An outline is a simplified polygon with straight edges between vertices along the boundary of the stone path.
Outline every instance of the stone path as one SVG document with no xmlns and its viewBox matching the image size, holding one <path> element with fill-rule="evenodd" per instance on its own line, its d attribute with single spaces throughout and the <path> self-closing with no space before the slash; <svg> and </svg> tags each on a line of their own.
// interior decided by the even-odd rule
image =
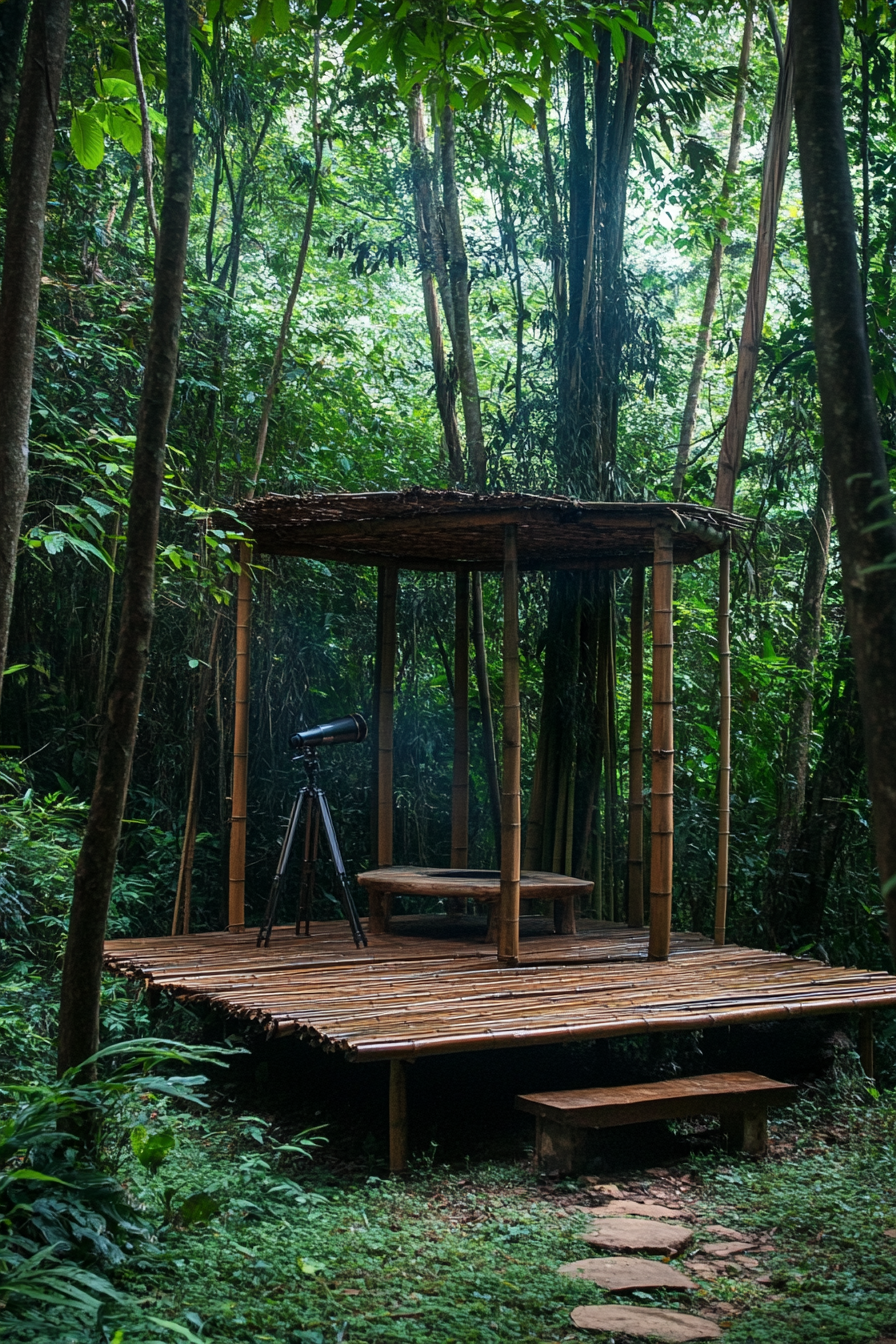
<svg viewBox="0 0 896 1344">
<path fill-rule="evenodd" d="M 568 1277 L 586 1280 L 614 1294 L 661 1288 L 682 1293 L 706 1292 L 707 1286 L 720 1275 L 747 1274 L 760 1284 L 769 1284 L 769 1277 L 755 1271 L 762 1271 L 762 1256 L 775 1248 L 771 1236 L 699 1221 L 693 1178 L 664 1169 L 653 1169 L 641 1178 L 617 1185 L 586 1181 L 593 1204 L 579 1206 L 576 1211 L 587 1213 L 593 1219 L 583 1238 L 588 1245 L 610 1252 L 633 1251 L 634 1255 L 609 1254 L 560 1266 L 558 1271 Z M 572 1313 L 573 1324 L 581 1330 L 682 1343 L 689 1340 L 718 1339 L 723 1334 L 718 1321 L 732 1316 L 731 1305 L 707 1302 L 701 1315 L 671 1309 L 617 1304 L 577 1307 Z M 673 1257 L 679 1257 L 677 1267 L 667 1263 Z M 650 1255 L 662 1255 L 664 1260 L 649 1259 Z"/>
</svg>

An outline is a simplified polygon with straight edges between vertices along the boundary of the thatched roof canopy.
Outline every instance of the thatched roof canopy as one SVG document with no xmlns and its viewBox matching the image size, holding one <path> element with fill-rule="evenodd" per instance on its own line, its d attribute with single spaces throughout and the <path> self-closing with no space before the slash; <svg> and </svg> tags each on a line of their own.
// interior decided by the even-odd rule
<svg viewBox="0 0 896 1344">
<path fill-rule="evenodd" d="M 673 529 L 675 563 L 688 563 L 720 547 L 728 533 L 745 529 L 747 521 L 739 516 L 693 504 L 652 502 L 585 502 L 562 497 L 504 493 L 488 495 L 417 488 L 401 492 L 288 496 L 272 495 L 244 501 L 235 509 L 259 553 L 290 555 L 368 565 L 397 564 L 404 569 L 449 570 L 465 567 L 499 571 L 503 562 L 503 525 L 518 524 L 518 562 L 521 569 L 623 568 L 652 561 L 654 529 L 664 525 Z"/>
</svg>

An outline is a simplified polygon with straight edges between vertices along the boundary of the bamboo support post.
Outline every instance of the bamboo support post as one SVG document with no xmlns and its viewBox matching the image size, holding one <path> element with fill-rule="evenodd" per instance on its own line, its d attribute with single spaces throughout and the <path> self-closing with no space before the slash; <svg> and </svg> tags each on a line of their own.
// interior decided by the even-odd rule
<svg viewBox="0 0 896 1344">
<path fill-rule="evenodd" d="M 874 1046 L 874 1031 L 873 1012 L 870 1008 L 862 1011 L 859 1020 L 859 1034 L 858 1045 L 860 1061 L 864 1072 L 867 1078 L 873 1081 L 875 1077 Z"/>
<path fill-rule="evenodd" d="M 468 868 L 469 832 L 469 782 L 470 760 L 469 737 L 470 625 L 470 571 L 460 570 L 455 577 L 454 709 L 454 747 L 452 785 L 451 852 L 450 867 L 457 869 Z M 466 912 L 466 899 L 456 899 L 449 902 L 449 913 L 457 915 Z"/>
<path fill-rule="evenodd" d="M 378 588 L 378 626 L 380 633 L 377 720 L 377 867 L 387 867 L 393 864 L 393 754 L 398 570 L 397 565 L 382 566 Z M 371 896 L 369 927 L 371 932 L 382 933 L 387 927 L 391 905 L 391 896 Z"/>
<path fill-rule="evenodd" d="M 731 662 L 730 639 L 730 541 L 726 541 L 719 553 L 719 588 L 717 622 L 720 695 L 719 746 L 719 781 L 718 785 L 719 807 L 714 942 L 720 946 L 725 943 L 729 881 L 731 758 Z"/>
<path fill-rule="evenodd" d="M 389 1107 L 390 1172 L 402 1172 L 407 1168 L 408 1146 L 408 1122 L 407 1111 L 406 1060 L 394 1057 L 390 1060 Z"/>
<path fill-rule="evenodd" d="M 649 936 L 648 955 L 651 960 L 668 960 L 671 931 L 673 854 L 673 790 L 674 768 L 673 681 L 673 552 L 671 529 L 659 526 L 654 535 L 653 595 L 652 742 L 651 797 L 651 871 Z"/>
<path fill-rule="evenodd" d="M 237 586 L 235 653 L 234 730 L 229 869 L 228 928 L 229 932 L 241 932 L 245 927 L 245 891 L 250 668 L 251 571 L 249 543 L 241 542 L 239 549 L 240 571 Z"/>
<path fill-rule="evenodd" d="M 521 736 L 519 646 L 519 583 L 517 557 L 517 525 L 504 525 L 503 610 L 503 672 L 504 694 L 501 841 L 501 880 L 498 927 L 498 959 L 503 965 L 519 965 L 519 919 L 521 851 Z"/>
<path fill-rule="evenodd" d="M 633 568 L 630 622 L 631 675 L 629 731 L 629 826 L 628 849 L 628 926 L 634 928 L 642 928 L 644 923 L 644 870 L 643 837 L 644 801 L 643 784 L 643 709 L 644 675 L 643 636 L 645 578 L 644 565 Z"/>
</svg>

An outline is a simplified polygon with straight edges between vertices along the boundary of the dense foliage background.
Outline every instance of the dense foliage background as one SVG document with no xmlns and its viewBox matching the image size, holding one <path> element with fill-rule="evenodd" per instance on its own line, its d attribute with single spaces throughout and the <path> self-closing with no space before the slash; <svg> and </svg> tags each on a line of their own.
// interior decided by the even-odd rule
<svg viewBox="0 0 896 1344">
<path fill-rule="evenodd" d="M 225 608 L 206 722 L 193 928 L 220 927 L 227 834 L 233 650 L 233 555 L 225 510 L 246 491 L 273 350 L 303 226 L 314 155 L 311 119 L 313 14 L 229 3 L 196 14 L 197 162 L 188 289 L 159 558 L 157 617 L 122 851 L 114 930 L 162 933 L 170 920 L 189 774 L 194 705 L 216 613 Z M 10 920 L 23 900 L 33 941 L 48 919 L 64 921 L 68 860 L 43 881 L 42 837 L 25 824 L 42 807 L 48 843 L 70 856 L 92 780 L 117 602 L 123 520 L 151 288 L 152 244 L 135 150 L 131 64 L 114 9 L 76 7 L 48 213 L 40 339 L 33 414 L 33 470 L 0 726 L 4 755 L 3 862 Z M 348 26 L 336 4 L 323 24 L 318 105 L 324 156 L 312 237 L 258 490 L 357 490 L 451 483 L 434 393 L 417 258 L 406 109 L 388 49 L 361 45 L 363 6 Z M 885 958 L 860 758 L 844 767 L 835 809 L 836 853 L 826 904 L 809 920 L 770 888 L 792 706 L 808 681 L 814 695 L 809 796 L 825 737 L 836 751 L 844 637 L 834 538 L 818 660 L 807 672 L 794 662 L 821 451 L 798 184 L 792 164 L 784 195 L 755 404 L 736 507 L 756 521 L 734 559 L 734 792 L 731 936 L 768 945 L 819 948 L 834 959 L 881 965 Z M 615 499 L 669 498 L 678 432 L 718 205 L 742 16 L 696 5 L 692 16 L 669 4 L 658 6 L 635 127 L 623 265 L 618 440 L 605 491 Z M 558 336 L 543 148 L 530 114 L 535 92 L 487 87 L 457 108 L 457 147 L 475 355 L 483 406 L 488 488 L 577 491 L 558 446 Z M 252 634 L 249 919 L 260 913 L 293 780 L 285 739 L 300 724 L 371 706 L 376 574 L 306 561 L 276 560 L 257 566 Z M 447 577 L 407 574 L 401 576 L 396 744 L 396 861 L 446 862 L 449 840 L 451 590 Z M 717 758 L 714 559 L 681 573 L 677 589 L 677 924 L 707 930 L 711 920 Z M 846 13 L 846 83 L 878 394 L 887 433 L 892 391 L 890 292 L 894 229 L 891 20 L 875 6 Z M 772 33 L 759 15 L 748 89 L 744 150 L 728 209 L 730 234 L 686 497 L 709 500 L 751 263 L 764 140 L 778 70 Z M 369 861 L 369 745 L 328 755 L 325 772 L 350 869 Z M 523 581 L 524 791 L 532 778 L 545 651 L 549 581 L 537 575 Z M 622 879 L 629 575 L 616 577 L 618 769 L 604 819 Z M 162 27 L 158 4 L 140 9 L 141 52 L 159 154 L 164 130 Z M 471 861 L 489 862 L 494 851 L 475 721 Z M 566 162 L 569 132 L 562 67 L 548 93 L 549 136 L 558 165 Z M 500 704 L 498 585 L 484 581 L 493 693 Z"/>
</svg>

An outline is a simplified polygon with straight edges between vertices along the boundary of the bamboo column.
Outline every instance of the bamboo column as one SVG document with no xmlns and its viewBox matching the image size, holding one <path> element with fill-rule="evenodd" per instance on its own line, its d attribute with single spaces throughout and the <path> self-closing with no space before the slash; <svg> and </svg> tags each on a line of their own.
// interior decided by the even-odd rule
<svg viewBox="0 0 896 1344">
<path fill-rule="evenodd" d="M 671 529 L 659 526 L 654 535 L 653 594 L 652 745 L 651 796 L 651 869 L 649 938 L 648 955 L 651 960 L 668 960 L 671 937 L 673 850 L 673 789 L 674 767 L 673 682 L 673 554 Z"/>
<path fill-rule="evenodd" d="M 719 803 L 717 869 L 714 942 L 720 946 L 725 943 L 729 879 L 731 752 L 731 663 L 730 640 L 730 539 L 719 552 L 719 591 L 717 621 L 720 692 L 719 759 Z"/>
<path fill-rule="evenodd" d="M 377 711 L 377 859 L 379 868 L 391 866 L 393 861 L 393 735 L 396 649 L 396 615 L 398 580 L 398 567 L 389 564 L 381 569 L 381 582 L 378 587 L 378 624 L 381 640 L 378 652 L 379 672 L 379 689 Z M 391 907 L 391 896 L 372 895 L 370 899 L 369 930 L 375 933 L 385 932 Z"/>
<path fill-rule="evenodd" d="M 469 832 L 469 768 L 470 762 L 469 739 L 470 625 L 470 576 L 468 570 L 460 570 L 455 577 L 454 711 L 454 744 L 452 790 L 451 852 L 450 867 L 457 869 L 468 868 Z M 466 899 L 456 899 L 449 902 L 449 914 L 463 914 L 466 909 Z"/>
<path fill-rule="evenodd" d="M 233 763 L 229 868 L 228 927 L 229 932 L 241 932 L 245 927 L 245 890 L 249 704 L 250 680 L 249 640 L 251 605 L 250 545 L 241 541 L 239 550 L 240 570 L 237 587 L 235 642 L 235 681 Z"/>
<path fill-rule="evenodd" d="M 643 634 L 645 578 L 644 565 L 637 565 L 632 572 L 632 589 L 630 622 L 631 680 L 629 731 L 629 828 L 628 851 L 628 926 L 642 929 L 644 922 L 644 882 L 643 833 L 644 797 L 643 786 L 643 703 L 644 679 Z"/>
<path fill-rule="evenodd" d="M 408 1136 L 406 1074 L 406 1061 L 401 1058 L 391 1058 L 390 1063 L 389 1108 L 390 1153 L 390 1171 L 397 1172 L 403 1171 L 407 1168 Z"/>
<path fill-rule="evenodd" d="M 519 619 L 518 612 L 519 586 L 517 556 L 517 528 L 514 523 L 504 526 L 503 617 L 503 675 L 504 689 L 501 842 L 501 876 L 498 927 L 498 961 L 506 965 L 519 965 L 519 913 L 521 857 L 521 723 L 519 681 Z"/>
</svg>

